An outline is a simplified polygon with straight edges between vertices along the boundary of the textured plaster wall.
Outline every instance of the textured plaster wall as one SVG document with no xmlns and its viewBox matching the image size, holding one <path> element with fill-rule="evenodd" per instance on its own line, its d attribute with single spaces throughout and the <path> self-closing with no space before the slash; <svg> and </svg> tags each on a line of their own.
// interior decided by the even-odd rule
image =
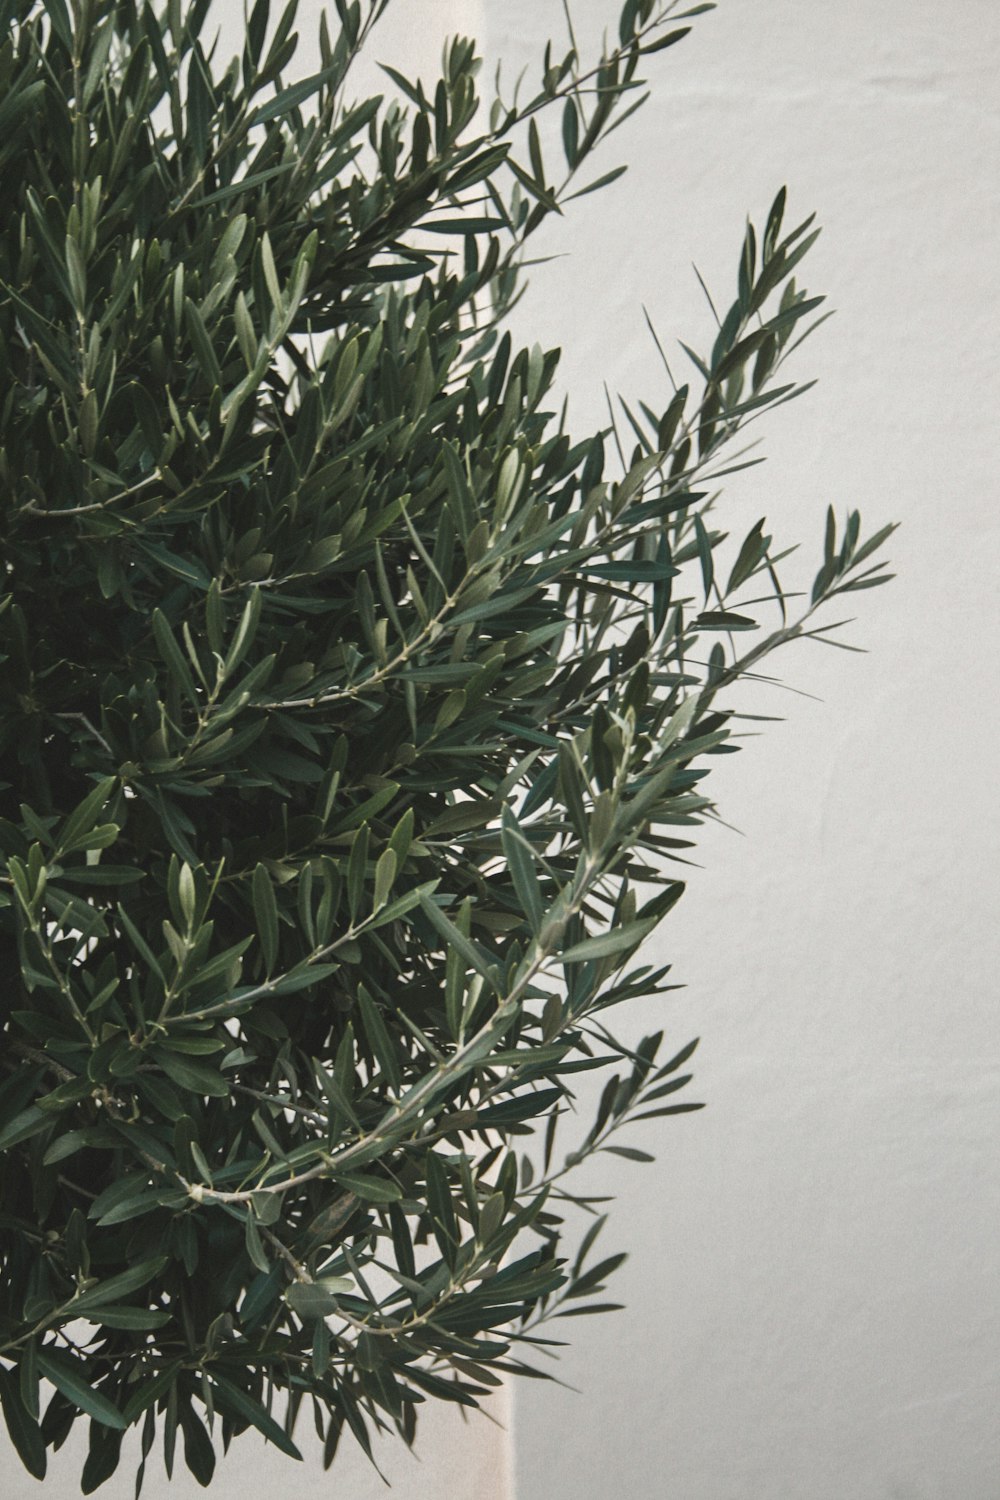
<svg viewBox="0 0 1000 1500">
<path fill-rule="evenodd" d="M 810 290 L 828 291 L 838 314 L 798 354 L 797 375 L 820 377 L 817 390 L 758 424 L 768 464 L 729 482 L 733 530 L 766 515 L 780 537 L 805 543 L 800 579 L 816 571 L 825 504 L 904 524 L 891 546 L 899 580 L 848 602 L 859 657 L 804 643 L 772 668 L 822 702 L 761 686 L 745 701 L 754 711 L 788 716 L 711 775 L 722 814 L 742 831 L 706 831 L 686 896 L 650 948 L 689 988 L 620 1018 L 631 1035 L 665 1025 L 677 1045 L 700 1033 L 695 1086 L 706 1111 L 641 1127 L 629 1139 L 657 1153 L 654 1167 L 605 1159 L 586 1185 L 619 1195 L 605 1239 L 632 1256 L 611 1290 L 627 1312 L 561 1324 L 574 1341 L 558 1372 L 582 1394 L 534 1384 L 513 1393 L 516 1500 L 890 1500 L 998 1500 L 1000 1480 L 997 1410 L 1000 1321 L 998 1105 L 997 476 L 1000 11 L 994 1 L 724 0 L 682 45 L 650 61 L 654 98 L 607 146 L 603 166 L 631 160 L 628 176 L 558 226 L 541 248 L 567 257 L 540 269 L 519 317 L 524 339 L 562 345 L 576 431 L 604 420 L 602 384 L 662 408 L 665 382 L 639 308 L 645 302 L 662 336 L 708 343 L 710 322 L 690 261 L 729 305 L 744 213 L 762 220 L 777 185 L 788 182 L 792 212 L 819 210 L 825 233 L 803 269 Z M 562 24 L 559 0 L 507 0 L 486 7 L 489 49 L 526 62 Z M 582 36 L 613 20 L 608 0 L 574 0 Z"/>
</svg>

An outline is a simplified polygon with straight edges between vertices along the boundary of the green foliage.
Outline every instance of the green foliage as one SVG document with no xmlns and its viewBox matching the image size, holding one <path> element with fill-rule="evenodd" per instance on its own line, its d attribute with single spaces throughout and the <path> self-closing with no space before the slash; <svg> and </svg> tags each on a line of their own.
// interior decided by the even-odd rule
<svg viewBox="0 0 1000 1500">
<path fill-rule="evenodd" d="M 792 278 L 816 231 L 784 225 L 785 192 L 739 252 L 736 296 L 688 385 L 601 432 L 575 441 L 549 408 L 558 353 L 515 348 L 502 323 L 517 297 L 526 241 L 545 219 L 618 172 L 588 173 L 593 149 L 643 98 L 640 70 L 704 7 L 626 0 L 614 45 L 595 63 L 547 50 L 537 93 L 480 107 L 474 44 L 452 40 L 433 89 L 389 69 L 385 97 L 353 102 L 348 70 L 388 0 L 338 0 L 316 76 L 293 78 L 294 10 L 253 4 L 242 55 L 220 70 L 203 35 L 208 0 L 3 0 L 0 4 L 0 370 L 4 591 L 0 605 L 0 1026 L 0 1402 L 16 1451 L 36 1476 L 79 1417 L 91 1422 L 85 1492 L 115 1471 L 124 1429 L 141 1426 L 143 1463 L 159 1433 L 169 1472 L 179 1431 L 188 1468 L 208 1484 L 221 1440 L 253 1426 L 290 1456 L 304 1403 L 332 1460 L 345 1425 L 367 1451 L 373 1425 L 414 1437 L 418 1406 L 430 1398 L 474 1405 L 504 1371 L 527 1370 L 542 1321 L 595 1310 L 620 1256 L 593 1260 L 598 1217 L 574 1257 L 566 1221 L 595 1209 L 569 1189 L 571 1168 L 597 1151 L 646 1159 L 616 1137 L 632 1121 L 699 1108 L 676 1099 L 693 1046 L 660 1063 L 660 1033 L 629 1048 L 606 1028 L 609 1007 L 668 990 L 667 969 L 634 964 L 637 949 L 682 893 L 677 871 L 701 813 L 709 758 L 735 748 L 720 694 L 784 641 L 820 633 L 811 616 L 835 595 L 885 581 L 856 513 L 829 523 L 813 591 L 791 619 L 763 520 L 729 550 L 715 520 L 716 480 L 744 462 L 733 442 L 760 412 L 800 393 L 782 367 L 818 305 Z M 608 1075 L 592 1125 L 576 1122 L 577 1074 Z M 561 146 L 545 146 L 535 120 L 549 109 Z"/>
</svg>

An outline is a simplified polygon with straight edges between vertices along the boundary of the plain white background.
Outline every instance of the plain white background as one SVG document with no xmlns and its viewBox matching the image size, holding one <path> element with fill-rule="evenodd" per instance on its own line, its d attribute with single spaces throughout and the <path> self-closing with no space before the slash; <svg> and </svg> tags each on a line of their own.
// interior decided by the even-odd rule
<svg viewBox="0 0 1000 1500">
<path fill-rule="evenodd" d="M 859 507 L 868 525 L 903 521 L 890 549 L 901 576 L 886 589 L 856 596 L 848 639 L 871 650 L 863 657 L 803 644 L 773 665 L 788 684 L 817 698 L 761 686 L 744 706 L 787 717 L 712 774 L 721 814 L 741 830 L 706 829 L 687 895 L 651 948 L 688 988 L 621 1018 L 630 1035 L 663 1026 L 678 1045 L 699 1034 L 695 1088 L 709 1108 L 630 1136 L 659 1159 L 641 1168 L 608 1157 L 585 1185 L 617 1196 L 606 1247 L 631 1253 L 612 1290 L 626 1312 L 561 1325 L 573 1342 L 556 1370 L 578 1393 L 533 1382 L 513 1390 L 510 1437 L 488 1423 L 428 1425 L 422 1464 L 390 1453 L 395 1492 L 407 1500 L 598 1500 L 611 1492 L 653 1500 L 998 1500 L 1000 1461 L 996 1414 L 1000 1363 L 997 984 L 997 489 L 994 433 L 1000 396 L 995 275 L 1000 209 L 997 149 L 1000 16 L 991 0 L 887 1 L 726 0 L 682 45 L 649 62 L 654 99 L 609 143 L 601 165 L 631 162 L 629 175 L 548 232 L 543 249 L 563 258 L 538 269 L 515 326 L 523 341 L 562 346 L 572 425 L 581 434 L 606 420 L 602 385 L 663 406 L 664 379 L 640 312 L 644 303 L 665 340 L 710 341 L 710 318 L 690 267 L 693 259 L 721 301 L 731 296 L 745 214 L 761 221 L 778 185 L 788 182 L 791 214 L 818 210 L 826 232 L 802 270 L 809 290 L 829 292 L 838 313 L 801 351 L 796 373 L 820 386 L 760 426 L 768 464 L 732 481 L 725 513 L 740 534 L 764 513 L 780 539 L 803 542 L 800 581 L 816 571 L 825 505 Z M 511 76 L 563 28 L 560 0 L 395 0 L 373 53 L 428 76 L 448 31 L 474 33 Z M 375 1496 L 383 1486 L 349 1455 L 328 1478 L 245 1444 L 217 1482 L 217 1493 Z M 582 39 L 617 21 L 612 0 L 575 0 Z M 20 1476 L 4 1485 L 11 1500 L 42 1492 Z M 299 29 L 308 37 L 321 4 L 302 0 Z M 57 1465 L 52 1493 L 74 1493 L 70 1467 Z M 235 40 L 240 9 L 226 0 L 219 12 Z M 169 1492 L 154 1472 L 151 1500 Z"/>
</svg>

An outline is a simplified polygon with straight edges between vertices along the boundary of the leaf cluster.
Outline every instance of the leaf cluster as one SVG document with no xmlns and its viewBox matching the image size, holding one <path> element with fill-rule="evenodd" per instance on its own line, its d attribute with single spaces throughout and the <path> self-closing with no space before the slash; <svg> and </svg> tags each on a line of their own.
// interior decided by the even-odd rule
<svg viewBox="0 0 1000 1500">
<path fill-rule="evenodd" d="M 294 1457 L 305 1407 L 331 1463 L 345 1428 L 370 1452 L 372 1428 L 393 1426 L 410 1442 L 426 1399 L 473 1405 L 509 1370 L 532 1374 L 543 1322 L 595 1309 L 619 1255 L 594 1261 L 596 1203 L 571 1191 L 569 1174 L 595 1151 L 646 1159 L 617 1136 L 632 1121 L 699 1108 L 677 1098 L 693 1043 L 660 1062 L 661 1033 L 627 1046 L 605 1024 L 611 1007 L 670 989 L 668 969 L 636 962 L 637 949 L 675 904 L 712 757 L 733 751 L 733 715 L 717 699 L 838 594 L 885 581 L 856 513 L 829 519 L 816 584 L 795 616 L 763 520 L 732 547 L 715 523 L 718 478 L 747 462 L 738 439 L 758 414 L 800 393 L 783 366 L 819 304 L 793 276 L 817 231 L 784 223 L 785 191 L 740 245 L 736 296 L 688 384 L 578 440 L 552 407 L 558 352 L 515 348 L 503 321 L 518 297 L 527 243 L 545 218 L 619 174 L 588 175 L 591 153 L 644 98 L 641 72 L 705 7 L 626 0 L 614 42 L 594 61 L 547 51 L 533 95 L 481 105 L 474 44 L 451 40 L 433 89 L 388 68 L 387 95 L 354 101 L 349 69 L 389 0 L 340 0 L 321 30 L 321 71 L 293 80 L 295 6 L 252 5 L 242 54 L 222 68 L 205 33 L 208 0 L 0 0 L 0 461 L 3 569 L 0 603 L 0 1401 L 13 1443 L 35 1476 L 78 1419 L 90 1419 L 85 1492 L 115 1472 L 125 1430 L 140 1426 L 143 1469 L 156 1439 L 208 1484 L 222 1443 L 252 1426 Z M 605 1073 L 594 1121 L 578 1124 L 578 1075 Z M 557 112 L 559 164 L 547 162 L 537 116 Z M 575 1257 L 564 1240 L 581 1212 L 593 1221 Z"/>
</svg>

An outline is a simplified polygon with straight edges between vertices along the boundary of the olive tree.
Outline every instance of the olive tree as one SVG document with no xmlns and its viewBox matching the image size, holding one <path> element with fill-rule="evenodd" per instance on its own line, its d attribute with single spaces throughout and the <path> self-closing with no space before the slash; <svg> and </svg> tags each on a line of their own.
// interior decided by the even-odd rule
<svg viewBox="0 0 1000 1500">
<path fill-rule="evenodd" d="M 36 1477 L 78 1419 L 90 1423 L 85 1492 L 116 1470 L 126 1429 L 139 1426 L 142 1467 L 159 1435 L 169 1473 L 179 1432 L 187 1466 L 208 1484 L 218 1447 L 251 1426 L 292 1457 L 313 1424 L 329 1464 L 345 1427 L 369 1452 L 372 1426 L 414 1437 L 419 1406 L 433 1398 L 474 1406 L 505 1372 L 531 1372 L 542 1325 L 597 1308 L 620 1256 L 595 1252 L 603 1217 L 573 1186 L 573 1168 L 597 1151 L 642 1158 L 621 1134 L 634 1121 L 686 1112 L 688 1038 L 619 1040 L 607 1025 L 611 1008 L 669 989 L 668 973 L 636 952 L 674 905 L 713 759 L 736 748 L 731 688 L 785 642 L 831 630 L 815 612 L 886 577 L 856 512 L 828 517 L 817 569 L 804 594 L 783 585 L 785 551 L 760 522 L 726 537 L 718 480 L 745 460 L 746 425 L 805 389 L 785 373 L 788 356 L 821 315 L 794 275 L 818 231 L 785 223 L 785 193 L 741 236 L 734 293 L 688 382 L 618 413 L 605 430 L 574 437 L 552 396 L 559 352 L 514 346 L 508 325 L 535 230 L 620 172 L 592 168 L 593 151 L 644 100 L 643 75 L 707 7 L 627 0 L 601 56 L 549 48 L 531 85 L 482 100 L 475 44 L 454 38 L 432 86 L 387 67 L 384 95 L 355 99 L 349 71 L 389 0 L 339 0 L 320 26 L 321 70 L 295 75 L 295 0 L 274 20 L 267 0 L 252 5 L 241 55 L 222 65 L 207 34 L 208 0 L 0 0 L 0 477 L 3 512 L 0 618 L 0 1399 L 13 1445 Z M 589 1072 L 605 1075 L 595 1118 L 573 1107 Z"/>
</svg>

